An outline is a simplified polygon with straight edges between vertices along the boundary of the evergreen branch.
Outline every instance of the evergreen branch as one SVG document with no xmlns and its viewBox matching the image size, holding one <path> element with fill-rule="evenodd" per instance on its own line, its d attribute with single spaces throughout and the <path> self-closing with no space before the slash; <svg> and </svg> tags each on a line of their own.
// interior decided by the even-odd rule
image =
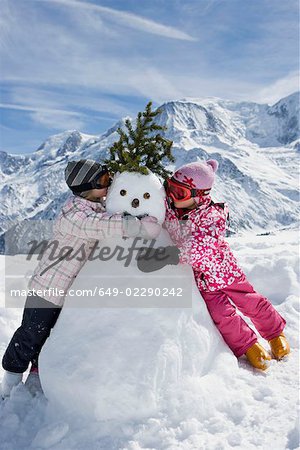
<svg viewBox="0 0 300 450">
<path fill-rule="evenodd" d="M 152 111 L 152 101 L 146 105 L 144 112 L 139 112 L 137 116 L 135 128 L 129 118 L 125 122 L 125 131 L 120 128 L 117 131 L 119 135 L 119 140 L 112 145 L 109 150 L 110 155 L 110 159 L 105 161 L 112 171 L 117 171 L 121 172 L 125 171 L 136 172 L 145 174 L 148 173 L 148 169 L 160 176 L 166 176 L 170 173 L 164 167 L 164 163 L 175 161 L 171 151 L 172 141 L 166 139 L 158 132 L 166 131 L 166 127 L 157 124 L 154 120 L 161 112 L 161 110 Z"/>
</svg>

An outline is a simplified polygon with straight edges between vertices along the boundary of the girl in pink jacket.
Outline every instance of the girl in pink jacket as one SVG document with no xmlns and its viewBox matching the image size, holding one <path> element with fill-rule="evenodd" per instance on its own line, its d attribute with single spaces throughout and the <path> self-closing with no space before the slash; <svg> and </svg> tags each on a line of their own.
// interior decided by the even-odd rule
<svg viewBox="0 0 300 450">
<path fill-rule="evenodd" d="M 187 164 L 176 171 L 171 179 L 167 180 L 166 187 L 169 204 L 167 211 L 165 224 L 173 240 L 180 250 L 179 262 L 191 265 L 193 269 L 196 282 L 213 320 L 227 344 L 238 358 L 244 353 L 252 365 L 257 368 L 264 370 L 269 366 L 270 355 L 258 342 L 257 335 L 237 312 L 236 308 L 250 319 L 261 336 L 269 342 L 273 356 L 278 360 L 289 354 L 290 348 L 283 331 L 286 322 L 274 308 L 268 299 L 254 289 L 239 266 L 228 244 L 225 240 L 226 223 L 228 215 L 227 204 L 215 203 L 211 200 L 210 193 L 218 166 L 218 162 L 214 160 L 209 160 L 203 163 L 198 162 Z"/>
</svg>

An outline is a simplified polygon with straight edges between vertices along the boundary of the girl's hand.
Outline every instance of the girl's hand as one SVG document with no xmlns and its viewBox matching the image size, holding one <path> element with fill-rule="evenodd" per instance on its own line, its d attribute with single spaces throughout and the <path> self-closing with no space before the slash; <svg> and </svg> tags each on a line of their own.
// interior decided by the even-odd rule
<svg viewBox="0 0 300 450">
<path fill-rule="evenodd" d="M 141 226 L 140 235 L 145 239 L 155 239 L 160 234 L 161 230 L 161 226 L 158 222 L 156 218 L 152 216 L 146 216 L 142 218 L 141 219 Z"/>
<path fill-rule="evenodd" d="M 152 223 L 156 223 L 158 222 L 157 218 L 152 216 L 147 215 L 142 217 L 141 216 L 140 220 L 145 223 L 147 222 Z"/>
</svg>

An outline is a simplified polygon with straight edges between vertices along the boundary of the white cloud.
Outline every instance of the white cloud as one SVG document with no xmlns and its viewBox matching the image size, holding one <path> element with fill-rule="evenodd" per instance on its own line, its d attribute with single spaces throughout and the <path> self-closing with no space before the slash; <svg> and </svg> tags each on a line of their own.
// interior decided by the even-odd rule
<svg viewBox="0 0 300 450">
<path fill-rule="evenodd" d="M 50 129 L 64 130 L 68 130 L 73 129 L 79 130 L 83 129 L 85 122 L 82 120 L 80 115 L 76 116 L 68 113 L 70 112 L 61 111 L 57 112 L 37 110 L 31 114 L 32 120 Z"/>
<path fill-rule="evenodd" d="M 195 97 L 216 96 L 233 99 L 272 101 L 272 95 L 268 92 L 264 92 L 264 83 L 257 78 L 246 77 L 234 68 L 230 73 L 214 72 L 207 62 L 207 54 L 213 46 L 197 45 L 197 50 L 186 41 L 162 40 L 159 46 L 151 46 L 151 36 L 142 36 L 138 42 L 128 29 L 125 33 L 121 26 L 121 22 L 139 24 L 144 29 L 160 24 L 130 13 L 120 11 L 81 1 L 69 0 L 36 0 L 43 8 L 37 8 L 37 3 L 31 3 L 31 8 L 9 8 L 5 15 L 5 20 L 9 23 L 11 32 L 5 39 L 9 50 L 0 58 L 7 61 L 2 70 L 2 78 L 12 86 L 30 85 L 34 91 L 48 85 L 48 92 L 34 103 L 27 94 L 26 104 L 57 109 L 72 110 L 76 100 L 84 108 L 120 117 L 129 113 L 128 109 L 133 107 L 121 103 L 120 97 L 145 97 L 158 103 L 171 99 L 189 96 Z M 49 13 L 53 2 L 67 8 L 68 15 L 60 13 L 56 21 L 57 9 L 53 8 L 55 15 Z M 56 98 L 55 103 L 51 104 L 53 95 L 57 88 L 62 92 L 60 101 Z M 78 96 L 71 104 L 68 99 L 68 94 L 78 89 Z M 22 104 L 22 95 L 17 98 L 6 99 L 8 103 Z M 256 66 L 263 62 L 261 57 L 251 71 L 256 72 Z M 107 17 L 116 19 L 114 24 L 108 22 Z M 228 58 L 224 52 L 224 65 Z M 208 39 L 213 42 L 213 34 Z M 111 33 L 108 38 L 108 29 Z"/>
<path fill-rule="evenodd" d="M 9 3 L 5 16 L 8 23 L 14 25 L 10 27 L 11 33 L 5 37 L 7 51 L 3 50 L 0 58 L 7 61 L 2 72 L 2 80 L 12 86 L 18 87 L 26 85 L 32 86 L 33 94 L 35 90 L 48 86 L 48 92 L 37 106 L 41 107 L 46 100 L 45 107 L 52 107 L 50 90 L 55 91 L 58 86 L 61 91 L 69 92 L 78 89 L 78 98 L 85 90 L 85 107 L 89 109 L 89 97 L 93 95 L 91 102 L 98 111 L 109 111 L 108 106 L 113 108 L 110 113 L 121 115 L 128 114 L 128 105 L 126 110 L 116 101 L 108 101 L 108 96 L 146 96 L 158 101 L 167 97 L 182 95 L 180 90 L 168 79 L 168 58 L 164 57 L 164 67 L 159 67 L 164 51 L 161 46 L 156 49 L 152 48 L 144 55 L 140 55 L 144 50 L 142 41 L 136 43 L 134 38 L 129 32 L 120 34 L 120 27 L 111 27 L 117 34 L 114 38 L 108 39 L 106 28 L 103 36 L 103 27 L 96 28 L 93 20 L 93 32 L 89 34 L 90 17 L 86 14 L 82 20 L 82 9 L 74 8 L 71 19 L 77 18 L 76 24 L 71 27 L 66 19 L 55 21 L 54 17 L 46 14 L 44 9 L 37 8 L 34 16 L 32 7 L 25 10 L 21 8 L 12 9 Z M 168 41 L 167 50 L 176 50 L 177 42 Z M 11 98 L 6 102 L 19 104 L 23 101 L 21 95 L 18 99 Z M 28 95 L 28 104 L 33 104 Z M 134 48 L 137 44 L 141 47 L 137 50 Z M 60 102 L 64 102 L 64 93 Z M 89 13 L 94 20 L 95 15 Z M 188 45 L 185 41 L 181 45 Z"/>
<path fill-rule="evenodd" d="M 140 31 L 157 35 L 169 38 L 190 41 L 195 41 L 196 39 L 190 35 L 173 27 L 164 25 L 160 23 L 135 14 L 111 8 L 75 0 L 35 0 L 35 1 L 51 3 L 58 3 L 67 6 L 90 10 L 97 12 L 106 16 L 120 24 Z"/>
<path fill-rule="evenodd" d="M 272 103 L 298 89 L 298 75 L 293 71 L 296 57 L 292 25 L 284 15 L 270 9 L 266 16 L 268 21 L 246 23 L 248 9 L 253 12 L 253 7 L 235 8 L 232 2 L 218 0 L 174 2 L 175 6 L 163 6 L 158 8 L 159 1 L 147 0 L 146 4 L 155 20 L 150 20 L 140 15 L 98 5 L 99 0 L 89 3 L 83 0 L 12 0 L 1 0 L 0 30 L 1 34 L 0 45 L 1 75 L 3 83 L 2 107 L 25 111 L 27 124 L 29 115 L 35 124 L 45 125 L 49 129 L 78 128 L 90 131 L 98 126 L 103 130 L 107 124 L 127 115 L 135 116 L 136 112 L 148 100 L 153 100 L 156 104 L 184 97 L 202 98 L 212 96 L 237 100 L 249 100 Z M 193 43 L 194 38 L 176 28 L 161 24 L 157 20 L 167 23 L 180 23 L 199 39 Z M 254 38 L 250 40 L 243 26 L 248 26 Z M 278 78 L 271 86 L 267 83 Z M 110 5 L 117 5 L 111 0 Z M 22 121 L 20 113 L 17 118 Z"/>
<path fill-rule="evenodd" d="M 120 117 L 128 114 L 128 107 L 122 106 L 119 101 L 107 98 L 92 89 L 77 89 L 70 86 L 68 90 L 63 92 L 58 91 L 38 85 L 34 87 L 30 86 L 14 86 L 11 90 L 11 98 L 14 105 L 24 106 L 28 109 L 31 108 L 41 110 L 41 109 L 65 111 L 77 111 L 83 109 L 87 110 L 95 115 L 102 120 L 108 120 L 106 121 L 116 120 Z"/>
<path fill-rule="evenodd" d="M 273 104 L 282 98 L 287 96 L 299 90 L 299 71 L 293 71 L 286 76 L 279 79 L 270 85 L 259 90 L 255 96 L 256 101 L 263 103 Z"/>
<path fill-rule="evenodd" d="M 53 109 L 40 108 L 28 105 L 23 105 L 4 103 L 0 103 L 0 108 L 7 109 L 9 109 L 33 112 L 59 113 L 63 113 L 68 114 L 71 116 L 77 116 L 81 114 L 74 112 L 65 111 Z"/>
<path fill-rule="evenodd" d="M 62 110 L 43 108 L 36 107 L 28 105 L 23 105 L 4 103 L 0 103 L 0 108 L 4 109 L 8 109 L 20 111 L 25 111 L 29 113 L 31 117 L 34 121 L 43 125 L 49 128 L 63 129 L 70 128 L 82 128 L 84 124 L 83 118 L 83 114 L 76 112 Z"/>
</svg>

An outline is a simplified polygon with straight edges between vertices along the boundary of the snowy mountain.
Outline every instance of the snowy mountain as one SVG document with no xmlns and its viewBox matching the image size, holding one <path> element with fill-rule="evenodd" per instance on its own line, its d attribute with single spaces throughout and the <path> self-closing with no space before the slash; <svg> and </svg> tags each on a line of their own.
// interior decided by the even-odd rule
<svg viewBox="0 0 300 450">
<path fill-rule="evenodd" d="M 161 106 L 162 113 L 159 117 L 159 123 L 168 127 L 166 136 L 174 141 L 174 154 L 176 158 L 176 167 L 199 158 L 213 157 L 219 161 L 220 167 L 213 197 L 218 201 L 226 200 L 230 205 L 233 225 L 237 230 L 250 229 L 258 231 L 292 225 L 297 220 L 298 212 L 297 169 L 299 146 L 299 93 L 294 93 L 272 106 L 248 102 L 238 103 L 217 98 L 199 99 L 186 99 L 166 103 Z M 34 153 L 27 155 L 11 155 L 0 151 L 0 189 L 1 195 L 0 218 L 0 232 L 4 232 L 17 223 L 26 219 L 53 219 L 68 195 L 68 191 L 64 181 L 64 169 L 68 160 L 79 158 L 101 159 L 107 156 L 107 148 L 118 138 L 117 127 L 124 124 L 124 119 L 100 136 L 91 136 L 75 131 L 69 131 L 49 137 Z"/>
</svg>

